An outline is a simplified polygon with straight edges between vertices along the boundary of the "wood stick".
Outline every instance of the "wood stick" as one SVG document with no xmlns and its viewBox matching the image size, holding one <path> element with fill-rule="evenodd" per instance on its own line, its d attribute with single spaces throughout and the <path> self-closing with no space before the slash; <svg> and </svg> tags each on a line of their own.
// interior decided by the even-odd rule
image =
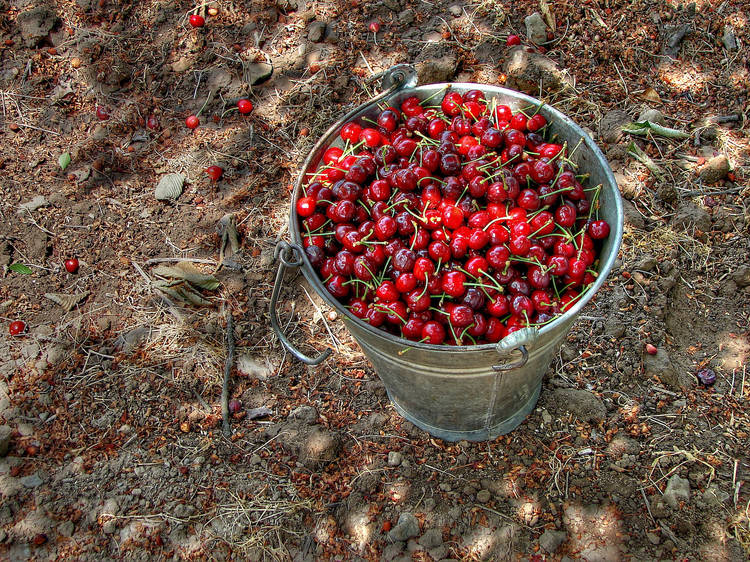
<svg viewBox="0 0 750 562">
<path fill-rule="evenodd" d="M 228 307 L 226 311 L 227 323 L 226 341 L 227 351 L 227 358 L 225 364 L 224 376 L 221 399 L 221 404 L 223 423 L 223 432 L 226 437 L 231 437 L 231 430 L 229 422 L 229 409 L 228 405 L 229 383 L 229 377 L 234 360 L 235 346 L 233 331 L 233 317 Z"/>
</svg>

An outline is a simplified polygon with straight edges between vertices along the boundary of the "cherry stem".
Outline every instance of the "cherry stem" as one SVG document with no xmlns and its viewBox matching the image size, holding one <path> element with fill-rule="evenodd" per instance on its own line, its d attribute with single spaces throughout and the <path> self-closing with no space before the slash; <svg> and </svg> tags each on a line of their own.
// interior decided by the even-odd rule
<svg viewBox="0 0 750 562">
<path fill-rule="evenodd" d="M 447 86 L 442 89 L 438 90 L 430 96 L 419 102 L 419 105 L 424 106 L 427 102 L 450 89 L 450 86 Z"/>
</svg>

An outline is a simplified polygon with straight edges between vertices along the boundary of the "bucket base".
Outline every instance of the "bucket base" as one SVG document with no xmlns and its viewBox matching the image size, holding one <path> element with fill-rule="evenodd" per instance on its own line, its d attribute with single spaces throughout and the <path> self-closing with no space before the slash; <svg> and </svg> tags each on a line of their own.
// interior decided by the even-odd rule
<svg viewBox="0 0 750 562">
<path fill-rule="evenodd" d="M 527 402 L 514 414 L 500 423 L 485 429 L 459 431 L 436 427 L 426 423 L 414 417 L 400 405 L 387 389 L 389 399 L 399 414 L 414 425 L 426 431 L 433 436 L 451 442 L 463 440 L 472 441 L 483 441 L 492 440 L 501 435 L 509 433 L 521 424 L 534 408 L 540 395 L 541 385 L 540 383 Z"/>
</svg>

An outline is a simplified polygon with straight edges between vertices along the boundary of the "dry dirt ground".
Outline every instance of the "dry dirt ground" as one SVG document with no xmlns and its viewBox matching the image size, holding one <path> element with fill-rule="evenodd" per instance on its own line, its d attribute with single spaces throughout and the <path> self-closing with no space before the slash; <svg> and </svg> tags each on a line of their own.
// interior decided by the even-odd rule
<svg viewBox="0 0 750 562">
<path fill-rule="evenodd" d="M 604 0 L 549 2 L 556 26 L 538 30 L 545 70 L 508 68 L 507 33 L 517 33 L 530 48 L 524 18 L 547 4 L 528 1 L 216 1 L 199 5 L 206 27 L 190 28 L 191 2 L 88 0 L 0 0 L 0 279 L 0 558 L 8 559 L 476 560 L 746 560 L 750 553 L 750 424 L 748 218 L 748 60 L 750 4 L 742 1 L 655 2 Z M 626 228 L 622 249 L 607 285 L 585 311 L 552 363 L 537 407 L 518 429 L 489 443 L 442 442 L 400 418 L 356 344 L 302 280 L 287 279 L 280 312 L 289 337 L 309 353 L 337 344 L 333 357 L 309 369 L 286 354 L 270 330 L 268 307 L 274 274 L 273 245 L 285 235 L 291 186 L 302 160 L 327 126 L 379 87 L 367 78 L 402 61 L 418 65 L 421 82 L 464 81 L 525 87 L 585 125 L 608 156 L 626 201 Z M 233 213 L 241 247 L 216 273 L 218 288 L 199 291 L 208 304 L 199 307 L 155 289 L 165 258 L 189 258 L 207 274 L 215 271 L 223 245 L 220 218 Z M 229 439 L 222 433 L 220 400 L 225 358 L 226 310 L 234 316 L 236 352 L 228 393 L 242 402 Z M 650 118 L 690 134 L 686 140 L 630 136 L 619 128 L 651 108 Z M 173 202 L 155 200 L 155 186 L 167 172 L 186 176 L 184 192 Z M 248 117 L 229 110 L 244 95 L 256 106 Z M 716 384 L 705 388 L 695 376 L 704 367 L 716 372 Z M 224 168 L 223 178 L 212 183 L 203 170 L 214 163 Z M 7 326 L 20 318 L 29 332 L 11 338 Z M 202 108 L 200 128 L 188 130 L 184 118 Z M 81 260 L 76 275 L 62 268 L 69 256 Z M 367 30 L 373 18 L 383 25 L 377 36 Z M 110 115 L 99 121 L 98 105 Z"/>
</svg>

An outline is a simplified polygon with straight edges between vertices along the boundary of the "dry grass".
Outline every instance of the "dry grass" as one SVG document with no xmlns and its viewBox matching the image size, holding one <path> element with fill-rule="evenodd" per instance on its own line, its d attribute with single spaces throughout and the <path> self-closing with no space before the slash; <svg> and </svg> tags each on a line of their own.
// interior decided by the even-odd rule
<svg viewBox="0 0 750 562">
<path fill-rule="evenodd" d="M 292 486 L 287 486 L 283 492 L 290 494 L 289 498 L 279 497 L 279 492 L 272 492 L 267 485 L 262 488 L 243 497 L 230 491 L 231 500 L 217 506 L 217 513 L 210 523 L 214 530 L 209 532 L 213 541 L 225 542 L 248 559 L 281 561 L 291 558 L 286 546 L 289 537 L 294 536 L 301 543 L 303 537 L 292 529 L 302 529 L 300 518 L 314 508 L 311 500 L 302 500 L 296 497 L 296 492 Z M 218 534 L 217 529 L 223 530 Z"/>
</svg>

